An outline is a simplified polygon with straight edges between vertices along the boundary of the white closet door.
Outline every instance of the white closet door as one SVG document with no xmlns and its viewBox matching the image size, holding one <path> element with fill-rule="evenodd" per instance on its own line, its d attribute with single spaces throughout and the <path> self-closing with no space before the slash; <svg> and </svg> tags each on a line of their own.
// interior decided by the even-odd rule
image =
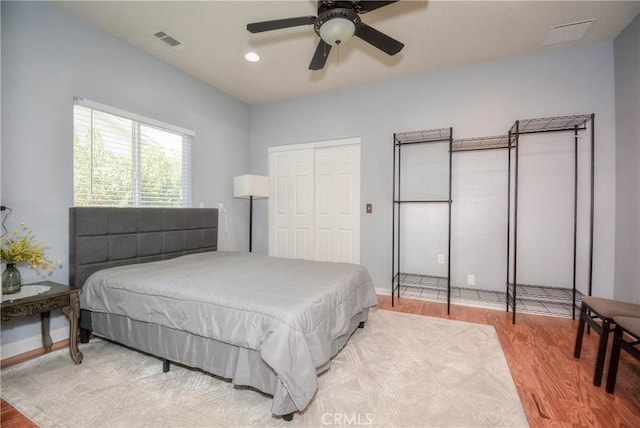
<svg viewBox="0 0 640 428">
<path fill-rule="evenodd" d="M 270 170 L 270 201 L 269 205 L 270 225 L 269 254 L 273 256 L 289 258 L 314 259 L 314 215 L 313 211 L 314 197 L 313 149 L 298 150 L 275 152 L 269 154 Z"/>
<path fill-rule="evenodd" d="M 352 263 L 359 263 L 360 245 L 359 223 L 360 211 L 360 145 L 347 145 L 321 148 L 315 149 L 315 260 Z"/>
<path fill-rule="evenodd" d="M 355 263 L 360 263 L 360 138 L 345 139 L 269 148 L 270 195 L 269 200 L 269 254 L 272 256 L 313 260 Z"/>
</svg>

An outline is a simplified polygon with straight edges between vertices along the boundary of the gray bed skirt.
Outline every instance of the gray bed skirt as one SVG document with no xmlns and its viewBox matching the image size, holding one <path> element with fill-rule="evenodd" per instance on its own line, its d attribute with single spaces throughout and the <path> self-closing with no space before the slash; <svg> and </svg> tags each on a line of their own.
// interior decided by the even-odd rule
<svg viewBox="0 0 640 428">
<path fill-rule="evenodd" d="M 91 317 L 93 333 L 99 336 L 152 355 L 193 368 L 197 368 L 231 381 L 234 385 L 251 387 L 273 396 L 272 413 L 278 416 L 292 413 L 298 410 L 281 381 L 275 373 L 262 359 L 259 351 L 233 345 L 187 332 L 149 323 L 137 321 L 121 315 L 92 312 Z M 331 345 L 331 356 L 335 356 L 345 345 L 360 323 L 366 321 L 368 316 L 368 308 L 351 318 L 349 333 L 334 339 Z M 327 361 L 321 366 L 316 368 L 318 375 L 328 369 L 331 361 Z"/>
</svg>

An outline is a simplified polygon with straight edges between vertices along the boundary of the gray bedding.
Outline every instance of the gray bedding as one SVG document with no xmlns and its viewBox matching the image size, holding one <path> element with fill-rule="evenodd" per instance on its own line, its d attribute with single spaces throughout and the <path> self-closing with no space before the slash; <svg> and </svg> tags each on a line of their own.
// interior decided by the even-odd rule
<svg viewBox="0 0 640 428">
<path fill-rule="evenodd" d="M 275 372 L 284 391 L 267 391 L 276 397 L 285 391 L 297 410 L 304 410 L 317 391 L 317 372 L 326 367 L 333 354 L 332 344 L 336 339 L 351 333 L 350 324 L 356 315 L 377 304 L 375 290 L 367 270 L 359 265 L 276 258 L 249 253 L 221 252 L 206 252 L 155 262 L 111 268 L 94 273 L 85 283 L 81 297 L 81 307 L 95 312 L 124 316 L 136 321 L 153 324 L 189 333 L 258 352 L 263 361 Z"/>
</svg>

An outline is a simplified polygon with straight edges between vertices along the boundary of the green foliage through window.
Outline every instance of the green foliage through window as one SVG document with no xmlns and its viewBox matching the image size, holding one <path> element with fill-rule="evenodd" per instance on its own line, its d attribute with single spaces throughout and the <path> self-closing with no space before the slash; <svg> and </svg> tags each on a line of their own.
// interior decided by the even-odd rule
<svg viewBox="0 0 640 428">
<path fill-rule="evenodd" d="M 76 104 L 74 110 L 74 206 L 142 206 L 185 207 L 190 206 L 190 136 L 185 135 L 80 105 Z"/>
</svg>

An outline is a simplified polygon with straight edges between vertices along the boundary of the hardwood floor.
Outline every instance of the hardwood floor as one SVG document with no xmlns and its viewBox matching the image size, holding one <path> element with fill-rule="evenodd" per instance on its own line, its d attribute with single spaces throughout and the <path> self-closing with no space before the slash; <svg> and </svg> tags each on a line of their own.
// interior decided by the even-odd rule
<svg viewBox="0 0 640 428">
<path fill-rule="evenodd" d="M 625 354 L 620 364 L 615 394 L 606 394 L 603 386 L 599 388 L 592 384 L 593 372 L 598 334 L 585 335 L 580 360 L 572 357 L 578 321 L 569 319 L 523 314 L 518 314 L 516 326 L 511 323 L 511 313 L 500 311 L 452 305 L 451 315 L 447 317 L 445 304 L 401 298 L 392 309 L 390 296 L 379 296 L 379 308 L 490 325 L 495 327 L 526 414 L 531 427 L 564 426 L 603 427 L 640 427 L 640 362 Z"/>
<path fill-rule="evenodd" d="M 32 422 L 24 416 L 4 400 L 1 400 L 0 413 L 0 425 L 4 428 L 37 428 L 37 425 Z"/>
<path fill-rule="evenodd" d="M 390 296 L 379 296 L 379 308 L 384 309 L 491 325 L 495 327 L 530 425 L 534 427 L 563 426 L 604 427 L 640 427 L 640 362 L 623 353 L 621 361 L 615 395 L 606 394 L 603 386 L 599 388 L 592 385 L 593 368 L 598 335 L 585 336 L 581 359 L 573 359 L 573 352 L 577 322 L 569 319 L 522 314 L 518 314 L 517 324 L 512 326 L 511 315 L 505 312 L 471 307 L 452 305 L 451 315 L 446 315 L 446 304 L 401 298 L 392 309 Z M 0 418 L 2 427 L 13 428 L 35 427 L 35 425 L 2 399 Z"/>
</svg>

